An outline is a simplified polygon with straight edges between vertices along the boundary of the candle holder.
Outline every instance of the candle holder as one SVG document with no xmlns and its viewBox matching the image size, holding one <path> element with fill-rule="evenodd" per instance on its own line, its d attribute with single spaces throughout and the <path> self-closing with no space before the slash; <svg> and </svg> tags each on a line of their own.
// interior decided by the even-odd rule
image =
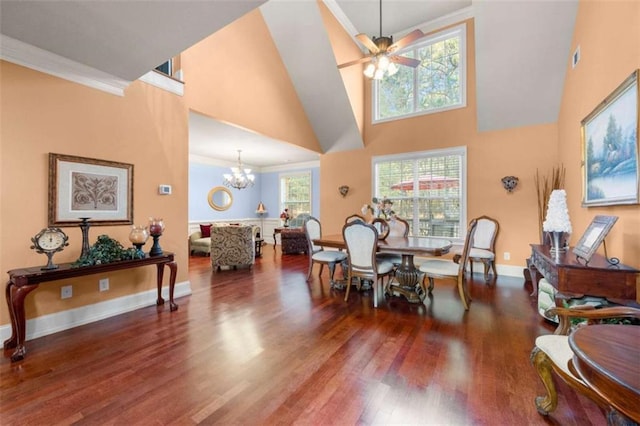
<svg viewBox="0 0 640 426">
<path fill-rule="evenodd" d="M 149 233 L 153 239 L 153 244 L 151 249 L 148 255 L 153 256 L 162 255 L 163 253 L 162 249 L 159 243 L 159 239 L 162 234 L 164 230 L 164 226 L 162 218 L 149 218 Z"/>
<path fill-rule="evenodd" d="M 136 258 L 144 258 L 145 254 L 142 250 L 142 246 L 148 241 L 149 233 L 146 226 L 139 225 L 133 225 L 129 237 L 130 240 L 136 248 Z"/>
<path fill-rule="evenodd" d="M 78 218 L 82 221 L 79 225 L 81 229 L 82 235 L 82 246 L 80 258 L 83 258 L 89 255 L 89 241 L 88 232 L 91 225 L 88 221 L 91 218 L 87 217 Z"/>
</svg>

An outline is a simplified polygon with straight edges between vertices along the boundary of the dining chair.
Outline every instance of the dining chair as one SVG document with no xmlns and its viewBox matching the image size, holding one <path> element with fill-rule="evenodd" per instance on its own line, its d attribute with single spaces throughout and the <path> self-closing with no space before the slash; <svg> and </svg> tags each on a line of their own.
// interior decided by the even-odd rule
<svg viewBox="0 0 640 426">
<path fill-rule="evenodd" d="M 424 274 L 422 282 L 423 291 L 425 288 L 425 283 L 428 278 L 429 284 L 427 291 L 430 295 L 432 293 L 435 278 L 452 280 L 456 282 L 459 294 L 465 310 L 469 310 L 469 303 L 471 299 L 468 292 L 465 274 L 465 267 L 471 246 L 477 226 L 477 222 L 474 218 L 469 224 L 464 245 L 459 262 L 434 260 L 427 260 L 421 264 L 419 268 Z"/>
<path fill-rule="evenodd" d="M 387 221 L 387 225 L 389 230 L 387 237 L 408 237 L 410 228 L 408 221 L 405 220 L 397 216 Z M 393 263 L 396 267 L 401 264 L 402 260 L 402 255 L 395 253 L 383 252 L 376 255 L 379 262 L 382 261 L 388 261 Z"/>
<path fill-rule="evenodd" d="M 304 231 L 306 236 L 308 247 L 309 267 L 308 272 L 307 281 L 311 278 L 313 266 L 316 263 L 320 264 L 319 276 L 322 272 L 324 265 L 328 265 L 330 273 L 330 281 L 333 283 L 336 264 L 344 262 L 347 258 L 347 254 L 345 252 L 334 250 L 324 250 L 323 246 L 318 246 L 313 243 L 313 240 L 321 238 L 322 234 L 321 229 L 321 224 L 317 218 L 310 216 L 306 221 L 304 225 Z"/>
<path fill-rule="evenodd" d="M 353 214 L 351 215 L 346 217 L 345 220 L 345 224 L 354 221 L 359 220 L 363 222 L 366 222 L 366 219 L 361 215 L 357 214 Z"/>
<path fill-rule="evenodd" d="M 345 298 L 345 303 L 348 299 L 351 285 L 354 278 L 366 279 L 372 281 L 374 303 L 374 307 L 377 307 L 380 281 L 384 281 L 384 276 L 389 276 L 393 270 L 393 263 L 386 261 L 377 262 L 376 255 L 378 240 L 378 232 L 374 226 L 360 221 L 354 221 L 344 225 L 342 232 L 347 249 L 347 284 Z M 360 280 L 357 280 L 357 286 L 360 287 Z"/>
<path fill-rule="evenodd" d="M 484 274 L 485 282 L 489 282 L 489 270 L 491 270 L 495 279 L 497 276 L 495 261 L 495 245 L 496 239 L 499 229 L 499 225 L 498 221 L 490 217 L 484 215 L 474 219 L 478 222 L 475 235 L 471 247 L 469 255 L 470 271 L 473 275 L 473 262 L 482 262 L 484 267 Z M 455 255 L 454 260 L 459 260 L 463 248 L 459 246 L 450 251 Z"/>
</svg>

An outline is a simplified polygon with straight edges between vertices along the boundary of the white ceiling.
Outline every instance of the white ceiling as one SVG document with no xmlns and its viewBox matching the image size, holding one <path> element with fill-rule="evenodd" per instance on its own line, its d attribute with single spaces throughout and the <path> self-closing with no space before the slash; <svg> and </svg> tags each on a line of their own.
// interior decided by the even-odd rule
<svg viewBox="0 0 640 426">
<path fill-rule="evenodd" d="M 159 64 L 257 7 L 261 10 L 324 152 L 338 151 L 363 145 L 355 124 L 314 0 L 241 0 L 178 0 L 156 1 L 111 0 L 97 1 L 64 0 L 0 0 L 0 58 L 57 75 L 52 69 L 64 62 L 78 64 L 74 77 L 93 72 L 105 83 L 120 80 L 125 86 Z M 478 129 L 482 131 L 552 122 L 557 120 L 578 0 L 515 1 L 505 0 L 382 0 L 382 35 L 393 35 L 396 40 L 411 29 L 419 28 L 426 32 L 468 16 L 475 17 L 478 118 Z M 295 162 L 317 159 L 317 154 L 218 122 L 208 123 L 206 118 L 192 114 L 190 147 L 195 155 L 210 155 L 232 162 L 236 161 L 238 148 L 243 150 L 243 161 L 261 167 L 282 163 L 283 157 Z M 380 36 L 380 3 L 376 0 L 323 0 L 350 34 L 364 33 L 370 36 Z M 19 55 L 28 48 L 47 55 L 48 63 L 41 64 Z M 317 75 L 310 75 L 307 68 L 298 66 L 313 51 Z M 215 153 L 208 152 L 204 142 L 228 138 L 238 142 L 215 146 Z"/>
</svg>

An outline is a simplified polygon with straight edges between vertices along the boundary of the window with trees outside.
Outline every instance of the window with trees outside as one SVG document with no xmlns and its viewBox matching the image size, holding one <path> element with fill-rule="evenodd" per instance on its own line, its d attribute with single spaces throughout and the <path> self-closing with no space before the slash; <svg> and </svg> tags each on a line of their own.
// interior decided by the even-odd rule
<svg viewBox="0 0 640 426">
<path fill-rule="evenodd" d="M 374 80 L 373 95 L 374 122 L 384 121 L 452 109 L 466 106 L 466 25 L 462 24 L 427 37 L 398 53 L 404 56 L 419 59 L 422 63 L 417 67 L 399 66 L 399 72 L 382 80 Z"/>
<path fill-rule="evenodd" d="M 303 173 L 293 173 L 280 175 L 280 203 L 281 211 L 287 208 L 292 219 L 295 219 L 299 214 L 311 214 L 311 172 L 305 172 Z"/>
<path fill-rule="evenodd" d="M 387 198 L 393 202 L 392 209 L 396 215 L 408 221 L 410 225 L 410 235 L 417 236 L 444 237 L 456 240 L 464 240 L 466 228 L 466 146 L 447 149 L 374 157 L 373 164 L 374 196 L 378 198 Z"/>
</svg>

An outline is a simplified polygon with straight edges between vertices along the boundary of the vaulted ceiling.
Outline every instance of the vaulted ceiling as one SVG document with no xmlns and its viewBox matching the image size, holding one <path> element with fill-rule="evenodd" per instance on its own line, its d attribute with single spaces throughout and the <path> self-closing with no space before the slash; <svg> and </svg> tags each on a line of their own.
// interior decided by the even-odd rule
<svg viewBox="0 0 640 426">
<path fill-rule="evenodd" d="M 360 147 L 362 142 L 315 0 L 257 0 L 229 1 L 225 0 L 121 1 L 45 0 L 40 1 L 2 0 L 0 4 L 0 58 L 66 78 L 71 74 L 78 82 L 92 81 L 114 94 L 156 66 L 259 6 L 324 153 Z M 382 33 L 397 38 L 417 27 L 427 32 L 447 24 L 471 17 L 475 19 L 478 130 L 482 131 L 555 122 L 558 115 L 565 72 L 570 55 L 570 48 L 578 0 L 520 1 L 482 0 L 418 1 L 386 0 L 382 2 Z M 323 0 L 349 34 L 380 35 L 380 3 L 375 0 Z M 245 163 L 264 166 L 272 164 L 258 155 L 252 160 L 250 152 L 242 153 Z M 278 158 L 285 158 L 291 147 L 269 140 L 266 146 L 276 150 L 285 149 Z M 295 161 L 317 158 L 317 153 L 295 151 Z M 233 161 L 237 155 L 234 148 L 222 157 Z M 311 59 L 316 66 L 312 68 L 305 66 Z M 212 127 L 222 128 L 219 122 Z"/>
</svg>

